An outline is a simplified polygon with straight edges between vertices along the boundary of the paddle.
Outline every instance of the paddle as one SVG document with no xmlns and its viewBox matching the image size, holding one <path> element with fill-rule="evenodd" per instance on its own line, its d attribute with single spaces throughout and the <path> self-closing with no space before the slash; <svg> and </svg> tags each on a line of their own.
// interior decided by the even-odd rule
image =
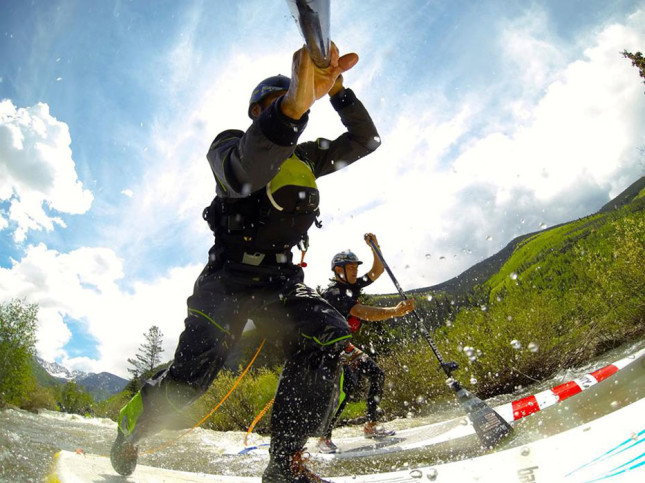
<svg viewBox="0 0 645 483">
<path fill-rule="evenodd" d="M 324 68 L 328 66 L 330 62 L 330 0 L 287 0 L 292 16 L 296 22 L 311 57 L 315 65 L 319 67 Z"/>
<path fill-rule="evenodd" d="M 480 440 L 485 447 L 492 448 L 506 436 L 512 432 L 512 428 L 508 422 L 480 399 L 462 387 L 456 379 L 452 376 L 452 372 L 458 368 L 457 364 L 453 362 L 446 362 L 442 356 L 432 338 L 425 327 L 421 318 L 414 309 L 412 312 L 417 320 L 417 328 L 429 345 L 432 351 L 439 362 L 442 369 L 448 377 L 446 384 L 454 391 L 459 402 L 464 410 L 468 415 Z M 406 296 L 393 273 L 386 262 L 378 246 L 370 239 L 366 238 L 366 240 L 383 265 L 402 298 L 407 301 Z"/>
</svg>

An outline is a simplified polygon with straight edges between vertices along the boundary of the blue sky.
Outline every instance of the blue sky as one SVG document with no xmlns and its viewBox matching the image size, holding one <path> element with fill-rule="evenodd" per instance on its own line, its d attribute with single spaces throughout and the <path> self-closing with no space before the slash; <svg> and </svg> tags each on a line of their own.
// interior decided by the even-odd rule
<svg viewBox="0 0 645 483">
<path fill-rule="evenodd" d="M 19 297 L 40 305 L 39 354 L 73 368 L 126 375 L 126 359 L 133 356 L 150 325 L 157 324 L 165 335 L 165 355 L 170 358 L 182 329 L 186 302 L 213 239 L 199 214 L 212 197 L 215 185 L 204 155 L 215 134 L 226 128 L 247 128 L 246 108 L 251 89 L 264 77 L 290 71 L 291 54 L 303 43 L 284 0 L 202 1 L 37 0 L 32 2 L 4 1 L 0 7 L 0 283 L 1 300 Z M 362 240 L 363 232 L 376 232 L 386 256 L 405 289 L 443 282 L 504 247 L 515 236 L 590 214 L 645 173 L 645 94 L 636 70 L 618 52 L 645 50 L 645 1 L 398 1 L 332 1 L 331 35 L 342 52 L 356 51 L 361 60 L 344 78 L 370 110 L 384 142 L 378 151 L 353 166 L 320 180 L 324 229 L 313 229 L 305 279 L 311 285 L 326 285 L 332 254 L 351 247 L 369 264 L 371 254 Z M 303 140 L 338 136 L 343 128 L 326 100 L 315 104 Z M 369 289 L 373 292 L 393 292 L 385 276 Z"/>
</svg>

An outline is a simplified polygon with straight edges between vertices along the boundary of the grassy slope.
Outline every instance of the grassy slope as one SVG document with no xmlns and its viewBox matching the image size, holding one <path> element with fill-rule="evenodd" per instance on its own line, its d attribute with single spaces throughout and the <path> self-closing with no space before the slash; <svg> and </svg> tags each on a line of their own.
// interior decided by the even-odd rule
<svg viewBox="0 0 645 483">
<path fill-rule="evenodd" d="M 500 271 L 502 267 L 516 251 L 517 247 L 526 244 L 529 240 L 562 228 L 566 231 L 571 229 L 570 225 L 579 223 L 575 221 L 551 227 L 540 232 L 526 234 L 513 239 L 506 247 L 496 254 L 478 263 L 454 278 L 437 285 L 415 289 L 407 292 L 411 294 L 444 293 L 452 298 L 459 298 L 472 291 L 474 287 L 480 285 L 485 281 L 495 277 Z M 645 196 L 645 176 L 643 176 L 606 204 L 595 214 L 584 219 L 588 220 L 598 215 L 608 214 L 630 204 L 634 201 Z"/>
</svg>

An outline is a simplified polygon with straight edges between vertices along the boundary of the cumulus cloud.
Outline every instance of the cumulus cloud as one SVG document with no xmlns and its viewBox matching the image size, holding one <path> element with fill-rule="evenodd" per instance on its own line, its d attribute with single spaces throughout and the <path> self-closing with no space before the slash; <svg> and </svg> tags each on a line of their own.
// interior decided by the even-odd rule
<svg viewBox="0 0 645 483">
<path fill-rule="evenodd" d="M 499 44 L 508 49 L 501 56 L 510 60 L 498 83 L 505 84 L 507 77 L 530 83 L 530 88 L 521 89 L 503 98 L 512 108 L 498 114 L 466 94 L 464 104 L 453 107 L 448 118 L 442 113 L 418 109 L 425 94 L 419 92 L 409 104 L 399 106 L 397 121 L 390 130 L 382 132 L 383 146 L 370 157 L 320 183 L 323 188 L 323 214 L 330 218 L 330 231 L 312 235 L 312 251 L 321 250 L 328 261 L 335 252 L 352 246 L 368 262 L 372 256 L 361 240 L 365 231 L 376 231 L 393 268 L 397 269 L 404 288 L 414 288 L 443 282 L 503 248 L 514 237 L 593 213 L 644 173 L 637 149 L 643 142 L 641 129 L 645 122 L 645 101 L 634 68 L 618 54 L 625 48 L 643 45 L 645 37 L 638 25 L 641 12 L 624 24 L 610 24 L 588 40 L 587 48 L 565 63 L 558 40 L 549 31 L 549 21 L 544 15 L 508 24 L 499 33 Z M 325 280 L 329 272 L 324 262 L 311 269 L 316 280 Z M 390 282 L 378 282 L 369 291 L 393 291 Z M 368 199 L 380 201 L 358 213 L 353 208 L 363 207 Z M 493 121 L 486 129 L 475 129 L 484 119 Z M 528 50 L 535 53 L 527 66 L 524 53 Z"/>
<path fill-rule="evenodd" d="M 0 292 L 8 298 L 20 298 L 39 305 L 38 336 L 37 351 L 46 360 L 60 360 L 75 368 L 92 371 L 109 371 L 123 376 L 127 376 L 125 358 L 134 356 L 143 340 L 143 333 L 152 325 L 158 325 L 164 334 L 165 357 L 171 358 L 185 317 L 185 300 L 201 267 L 191 266 L 172 270 L 164 276 L 147 283 L 139 282 L 129 291 L 119 288 L 118 283 L 123 276 L 123 261 L 110 249 L 102 247 L 86 247 L 65 253 L 52 250 L 41 244 L 27 247 L 25 255 L 20 261 L 14 261 L 10 268 L 0 268 Z M 65 347 L 73 335 L 66 322 L 69 318 L 77 321 L 97 342 L 98 359 L 69 357 Z"/>
<path fill-rule="evenodd" d="M 9 99 L 0 101 L 0 200 L 10 203 L 8 213 L 0 213 L 0 229 L 14 228 L 13 237 L 16 242 L 24 241 L 29 230 L 52 230 L 55 225 L 64 226 L 63 220 L 50 212 L 56 211 L 60 213 L 77 214 L 85 213 L 90 207 L 93 199 L 92 193 L 84 188 L 77 175 L 71 149 L 71 139 L 68 126 L 51 115 L 47 104 L 42 103 L 26 108 L 18 108 Z"/>
</svg>

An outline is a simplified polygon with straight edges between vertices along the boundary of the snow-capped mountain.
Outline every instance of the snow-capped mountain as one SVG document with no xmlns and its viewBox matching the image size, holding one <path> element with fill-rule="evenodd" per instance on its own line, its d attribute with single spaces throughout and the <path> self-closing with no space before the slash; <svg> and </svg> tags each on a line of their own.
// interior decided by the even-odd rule
<svg viewBox="0 0 645 483">
<path fill-rule="evenodd" d="M 54 362 L 49 362 L 44 360 L 37 356 L 36 358 L 39 364 L 52 376 L 58 379 L 71 380 L 87 375 L 85 372 L 76 370 L 75 371 L 71 371 L 65 367 L 58 363 Z"/>
<path fill-rule="evenodd" d="M 58 363 L 45 361 L 39 357 L 35 359 L 45 371 L 57 380 L 63 383 L 71 381 L 82 387 L 94 397 L 97 401 L 105 399 L 123 390 L 128 382 L 127 380 L 113 374 L 106 372 L 102 372 L 98 374 L 85 372 L 76 370 L 72 371 Z"/>
</svg>

